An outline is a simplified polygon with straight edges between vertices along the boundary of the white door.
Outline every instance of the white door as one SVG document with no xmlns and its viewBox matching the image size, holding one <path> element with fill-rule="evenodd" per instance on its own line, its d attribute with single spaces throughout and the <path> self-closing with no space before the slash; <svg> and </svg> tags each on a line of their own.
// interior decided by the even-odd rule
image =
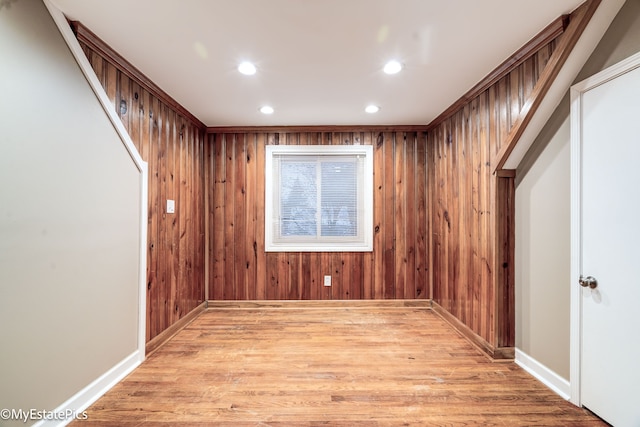
<svg viewBox="0 0 640 427">
<path fill-rule="evenodd" d="M 574 179 L 578 180 L 575 208 L 581 217 L 581 226 L 574 229 L 578 234 L 575 268 L 573 296 L 581 317 L 579 375 L 579 388 L 579 403 L 616 427 L 640 427 L 640 67 L 640 56 L 634 61 L 629 60 L 574 87 L 572 116 L 577 115 L 581 117 L 578 133 L 582 141 L 574 141 Z"/>
</svg>

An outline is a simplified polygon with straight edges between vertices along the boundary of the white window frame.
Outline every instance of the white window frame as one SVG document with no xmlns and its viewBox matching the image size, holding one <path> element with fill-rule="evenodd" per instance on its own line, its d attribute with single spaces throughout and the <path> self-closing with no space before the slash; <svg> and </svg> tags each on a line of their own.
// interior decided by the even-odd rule
<svg viewBox="0 0 640 427">
<path fill-rule="evenodd" d="M 369 145 L 267 145 L 265 153 L 265 252 L 373 252 L 373 147 Z M 310 236 L 306 238 L 301 236 L 290 238 L 277 235 L 279 220 L 277 211 L 279 210 L 279 177 L 274 169 L 277 161 L 276 156 L 308 156 L 364 156 L 362 175 L 359 181 L 360 190 L 358 212 L 358 240 L 329 237 Z"/>
</svg>

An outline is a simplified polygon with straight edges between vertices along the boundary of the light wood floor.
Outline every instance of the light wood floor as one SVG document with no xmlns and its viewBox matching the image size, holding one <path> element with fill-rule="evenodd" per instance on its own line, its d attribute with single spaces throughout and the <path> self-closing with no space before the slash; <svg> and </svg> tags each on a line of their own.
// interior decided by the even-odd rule
<svg viewBox="0 0 640 427">
<path fill-rule="evenodd" d="M 107 426 L 168 425 L 327 426 L 425 425 L 435 426 L 604 426 L 597 418 L 563 400 L 511 362 L 492 363 L 430 310 L 416 307 L 390 308 L 305 307 L 301 308 L 209 309 L 153 354 L 136 370 L 88 409 L 88 421 L 73 423 Z"/>
</svg>

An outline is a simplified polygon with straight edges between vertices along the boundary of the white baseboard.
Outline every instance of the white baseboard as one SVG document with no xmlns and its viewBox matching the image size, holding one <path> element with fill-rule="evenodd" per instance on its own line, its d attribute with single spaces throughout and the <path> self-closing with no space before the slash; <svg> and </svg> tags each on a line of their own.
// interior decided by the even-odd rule
<svg viewBox="0 0 640 427">
<path fill-rule="evenodd" d="M 563 399 L 568 400 L 571 394 L 570 382 L 563 378 L 533 358 L 516 348 L 515 351 L 515 363 L 527 372 L 533 376 L 563 398 Z"/>
<path fill-rule="evenodd" d="M 135 351 L 112 368 L 58 407 L 49 412 L 52 414 L 58 414 L 57 418 L 65 418 L 56 420 L 45 419 L 34 424 L 34 427 L 66 426 L 77 417 L 82 420 L 83 413 L 88 407 L 106 393 L 110 389 L 136 368 L 142 362 L 143 358 L 140 351 Z"/>
</svg>

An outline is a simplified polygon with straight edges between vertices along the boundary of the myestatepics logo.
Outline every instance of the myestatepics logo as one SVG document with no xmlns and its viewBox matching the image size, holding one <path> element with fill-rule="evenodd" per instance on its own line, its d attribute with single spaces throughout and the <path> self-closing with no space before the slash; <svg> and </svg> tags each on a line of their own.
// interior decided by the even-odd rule
<svg viewBox="0 0 640 427">
<path fill-rule="evenodd" d="M 0 410 L 0 420 L 19 420 L 25 423 L 29 421 L 63 421 L 72 419 L 79 420 L 87 420 L 88 416 L 86 411 L 80 412 L 69 409 L 62 411 L 55 411 L 32 409 L 25 410 L 23 409 L 11 409 L 5 408 Z"/>
</svg>

